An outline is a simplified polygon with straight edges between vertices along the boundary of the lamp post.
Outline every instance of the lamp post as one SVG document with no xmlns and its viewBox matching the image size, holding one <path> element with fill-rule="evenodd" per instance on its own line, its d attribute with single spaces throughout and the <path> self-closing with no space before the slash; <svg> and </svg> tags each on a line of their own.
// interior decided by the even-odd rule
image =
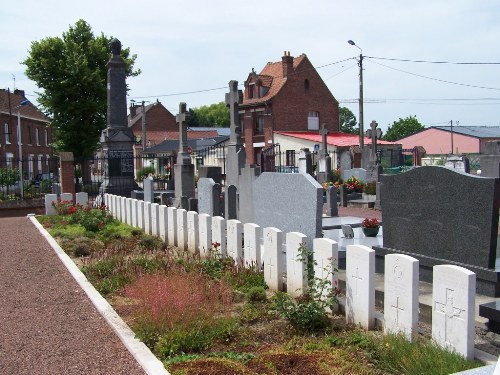
<svg viewBox="0 0 500 375">
<path fill-rule="evenodd" d="M 24 196 L 23 170 L 22 159 L 22 143 L 21 136 L 22 132 L 21 131 L 20 108 L 21 107 L 29 103 L 30 103 L 28 99 L 23 99 L 20 103 L 16 108 L 18 112 L 17 113 L 17 127 L 18 149 L 18 165 L 19 175 L 20 195 L 22 200 Z"/>
<path fill-rule="evenodd" d="M 359 71 L 359 145 L 362 150 L 364 147 L 364 138 L 363 105 L 363 60 L 362 49 L 358 46 L 352 40 L 348 40 L 348 43 L 353 46 L 354 46 L 360 50 L 359 61 L 358 59 Z"/>
</svg>

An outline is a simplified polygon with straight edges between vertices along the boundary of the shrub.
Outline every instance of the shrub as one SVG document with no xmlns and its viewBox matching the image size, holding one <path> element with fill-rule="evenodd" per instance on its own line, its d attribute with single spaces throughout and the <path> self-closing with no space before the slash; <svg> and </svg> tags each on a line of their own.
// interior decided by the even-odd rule
<svg viewBox="0 0 500 375">
<path fill-rule="evenodd" d="M 143 182 L 143 181 L 148 175 L 156 173 L 155 172 L 155 168 L 152 166 L 147 166 L 149 167 L 145 167 L 139 170 L 137 173 L 136 181 L 139 182 Z"/>
<path fill-rule="evenodd" d="M 315 262 L 312 255 L 312 251 L 302 244 L 299 249 L 299 254 L 297 260 L 302 262 L 306 265 L 307 281 L 307 285 L 303 291 L 303 295 L 295 299 L 285 293 L 278 292 L 273 299 L 274 307 L 279 316 L 287 320 L 296 331 L 303 332 L 311 332 L 325 328 L 330 324 L 330 320 L 327 311 L 334 303 L 338 303 L 337 295 L 341 292 L 336 286 L 332 285 L 329 277 L 332 273 L 337 271 L 333 263 L 328 264 L 324 269 L 324 272 L 327 276 L 323 279 L 315 277 L 314 270 Z"/>
<path fill-rule="evenodd" d="M 267 301 L 267 297 L 265 288 L 262 286 L 256 286 L 249 288 L 246 294 L 247 298 L 248 301 L 253 303 L 254 302 L 263 302 Z"/>
<path fill-rule="evenodd" d="M 77 257 L 88 256 L 92 254 L 93 252 L 101 250 L 104 248 L 104 244 L 100 240 L 85 237 L 81 237 L 70 242 L 69 249 L 74 256 Z"/>
<path fill-rule="evenodd" d="M 139 242 L 139 246 L 144 250 L 152 250 L 156 249 L 160 246 L 162 242 L 161 241 L 158 237 L 149 235 L 145 235 L 145 236 L 141 238 Z"/>
</svg>

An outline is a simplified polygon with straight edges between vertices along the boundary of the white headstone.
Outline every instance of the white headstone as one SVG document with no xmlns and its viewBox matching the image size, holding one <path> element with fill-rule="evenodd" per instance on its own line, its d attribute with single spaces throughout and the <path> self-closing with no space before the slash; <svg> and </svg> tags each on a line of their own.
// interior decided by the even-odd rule
<svg viewBox="0 0 500 375">
<path fill-rule="evenodd" d="M 227 220 L 227 256 L 233 259 L 237 265 L 240 265 L 243 260 L 242 237 L 243 227 L 242 223 L 238 220 L 233 219 L 231 220 Z"/>
<path fill-rule="evenodd" d="M 373 329 L 375 321 L 375 287 L 374 282 L 375 260 L 375 251 L 363 245 L 348 245 L 346 251 L 346 307 L 345 305 L 347 323 L 358 324 L 365 329 Z"/>
<path fill-rule="evenodd" d="M 126 205 L 126 222 L 128 225 L 132 225 L 132 200 L 131 198 L 127 198 L 125 199 Z"/>
<path fill-rule="evenodd" d="M 152 203 L 154 200 L 154 183 L 153 178 L 149 176 L 149 177 L 144 178 L 143 183 L 144 201 Z"/>
<path fill-rule="evenodd" d="M 167 241 L 169 246 L 177 246 L 177 219 L 176 210 L 178 210 L 174 207 L 168 207 L 167 212 L 168 223 L 167 228 Z"/>
<path fill-rule="evenodd" d="M 108 193 L 104 193 L 104 204 L 109 210 L 110 208 L 109 200 L 110 196 Z"/>
<path fill-rule="evenodd" d="M 71 202 L 73 201 L 73 197 L 71 193 L 61 193 L 60 197 L 61 199 L 61 201 L 71 201 Z"/>
<path fill-rule="evenodd" d="M 216 216 L 212 218 L 212 239 L 213 243 L 218 243 L 219 247 L 218 250 L 222 256 L 227 256 L 226 239 L 226 220 L 222 217 Z"/>
<path fill-rule="evenodd" d="M 199 224 L 199 253 L 202 258 L 205 258 L 209 256 L 209 253 L 212 247 L 212 217 L 207 214 L 199 214 L 198 218 Z"/>
<path fill-rule="evenodd" d="M 384 333 L 402 333 L 410 342 L 418 336 L 419 289 L 419 261 L 412 257 L 400 254 L 390 254 L 385 256 L 384 289 Z"/>
<path fill-rule="evenodd" d="M 120 197 L 120 211 L 121 213 L 120 220 L 123 223 L 127 222 L 126 221 L 127 210 L 126 203 L 126 197 Z"/>
<path fill-rule="evenodd" d="M 144 231 L 144 201 L 140 200 L 138 200 L 137 207 L 137 228 L 143 229 Z"/>
<path fill-rule="evenodd" d="M 432 335 L 433 339 L 436 343 L 444 348 L 455 351 L 471 361 L 474 357 L 475 319 L 475 306 L 476 274 L 460 266 L 450 265 L 439 265 L 433 267 L 433 294 L 432 317 Z"/>
<path fill-rule="evenodd" d="M 110 198 L 110 203 L 112 215 L 114 219 L 117 219 L 117 196 L 115 195 L 111 195 Z"/>
<path fill-rule="evenodd" d="M 181 249 L 182 250 L 186 250 L 187 248 L 187 237 L 188 233 L 187 228 L 187 211 L 184 209 L 177 209 L 176 213 L 177 221 L 177 247 Z"/>
<path fill-rule="evenodd" d="M 159 205 L 159 231 L 158 235 L 160 236 L 163 241 L 167 241 L 167 231 L 168 220 L 167 211 L 168 207 L 165 205 Z"/>
<path fill-rule="evenodd" d="M 132 199 L 131 202 L 132 213 L 131 222 L 131 226 L 136 227 L 139 225 L 137 223 L 138 219 L 138 200 L 136 199 Z"/>
<path fill-rule="evenodd" d="M 264 229 L 264 252 L 263 257 L 265 282 L 271 291 L 283 291 L 283 274 L 285 270 L 285 265 L 283 253 L 283 232 L 276 228 L 268 227 Z"/>
<path fill-rule="evenodd" d="M 58 213 L 53 205 L 53 204 L 57 204 L 57 194 L 46 194 L 45 197 L 45 214 L 48 215 L 55 215 Z"/>
<path fill-rule="evenodd" d="M 144 209 L 143 228 L 146 234 L 151 234 L 152 232 L 151 228 L 152 228 L 151 222 L 152 218 L 151 211 L 152 213 L 151 207 L 151 203 L 145 201 L 144 204 Z"/>
<path fill-rule="evenodd" d="M 287 293 L 295 297 L 302 295 L 307 285 L 307 275 L 306 271 L 307 263 L 307 255 L 304 256 L 300 254 L 300 250 L 301 246 L 307 243 L 307 238 L 304 234 L 297 232 L 290 232 L 286 234 L 286 255 L 287 289 Z"/>
<path fill-rule="evenodd" d="M 159 235 L 159 204 L 155 203 L 151 203 L 151 233 L 154 237 Z"/>
<path fill-rule="evenodd" d="M 199 243 L 199 222 L 198 213 L 194 211 L 188 211 L 187 214 L 187 229 L 188 233 L 187 244 L 188 251 L 194 254 L 198 251 Z"/>
<path fill-rule="evenodd" d="M 77 194 L 76 192 L 76 196 L 75 200 L 76 204 L 83 205 L 81 206 L 87 207 L 88 205 L 88 193 L 86 192 L 78 192 Z"/>
<path fill-rule="evenodd" d="M 255 267 L 255 269 L 260 270 L 262 266 L 261 244 L 262 232 L 262 228 L 256 224 L 252 223 L 244 223 L 244 266 L 248 268 L 249 267 Z"/>
<path fill-rule="evenodd" d="M 323 298 L 325 298 L 329 291 L 328 289 L 339 288 L 338 281 L 338 257 L 338 244 L 336 241 L 326 238 L 317 238 L 313 240 L 313 255 L 315 263 L 314 268 L 314 275 L 316 279 L 329 282 L 329 287 L 323 291 Z M 338 303 L 331 307 L 331 311 L 338 311 Z"/>
</svg>

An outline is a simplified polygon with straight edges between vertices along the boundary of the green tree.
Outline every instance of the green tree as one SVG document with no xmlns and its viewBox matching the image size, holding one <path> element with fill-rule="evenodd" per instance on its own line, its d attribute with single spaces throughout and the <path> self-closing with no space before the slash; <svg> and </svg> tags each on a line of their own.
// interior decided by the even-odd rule
<svg viewBox="0 0 500 375">
<path fill-rule="evenodd" d="M 106 126 L 107 98 L 107 70 L 106 65 L 110 58 L 110 49 L 109 45 L 112 38 L 104 35 L 95 36 L 89 24 L 82 20 L 78 20 L 74 26 L 70 26 L 68 31 L 63 33 L 62 37 L 49 37 L 32 43 L 27 57 L 23 63 L 26 67 L 26 76 L 36 82 L 37 86 L 43 90 L 38 96 L 38 101 L 43 111 L 50 119 L 50 125 L 54 130 L 55 147 L 59 151 L 72 151 L 76 157 L 87 157 L 92 155 L 97 148 L 101 132 Z M 129 48 L 123 48 L 121 55 L 127 64 L 126 71 L 127 76 L 136 76 L 142 72 L 133 69 L 137 55 L 130 55 Z"/>
<path fill-rule="evenodd" d="M 346 133 L 357 134 L 359 133 L 359 129 L 356 118 L 352 111 L 345 107 L 339 107 L 339 109 L 340 131 Z"/>
<path fill-rule="evenodd" d="M 417 120 L 416 116 L 409 116 L 405 118 L 401 118 L 397 121 L 394 121 L 392 125 L 389 126 L 385 135 L 383 139 L 387 141 L 396 141 L 425 129 L 424 125 L 423 125 Z"/>
<path fill-rule="evenodd" d="M 190 119 L 188 123 L 189 126 L 197 127 L 229 127 L 230 123 L 230 114 L 229 109 L 224 102 L 220 102 L 215 104 L 190 109 Z"/>
</svg>

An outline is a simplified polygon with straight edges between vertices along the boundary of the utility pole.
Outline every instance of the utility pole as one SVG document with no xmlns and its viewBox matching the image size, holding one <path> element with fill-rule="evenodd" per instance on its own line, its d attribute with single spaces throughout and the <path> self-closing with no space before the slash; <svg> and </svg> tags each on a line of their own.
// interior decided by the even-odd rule
<svg viewBox="0 0 500 375">
<path fill-rule="evenodd" d="M 141 118 L 142 124 L 142 143 L 143 153 L 146 147 L 146 122 L 145 105 L 145 101 L 142 101 L 141 110 L 141 114 L 142 114 Z"/>
<path fill-rule="evenodd" d="M 363 60 L 362 49 L 358 46 L 352 40 L 348 40 L 348 44 L 352 45 L 359 49 L 360 53 L 358 63 L 360 69 L 359 72 L 359 144 L 361 151 L 364 147 L 364 129 L 363 106 Z"/>
<path fill-rule="evenodd" d="M 454 148 L 453 135 L 453 120 L 450 120 L 451 137 L 451 153 L 453 156 L 454 152 Z"/>
</svg>

